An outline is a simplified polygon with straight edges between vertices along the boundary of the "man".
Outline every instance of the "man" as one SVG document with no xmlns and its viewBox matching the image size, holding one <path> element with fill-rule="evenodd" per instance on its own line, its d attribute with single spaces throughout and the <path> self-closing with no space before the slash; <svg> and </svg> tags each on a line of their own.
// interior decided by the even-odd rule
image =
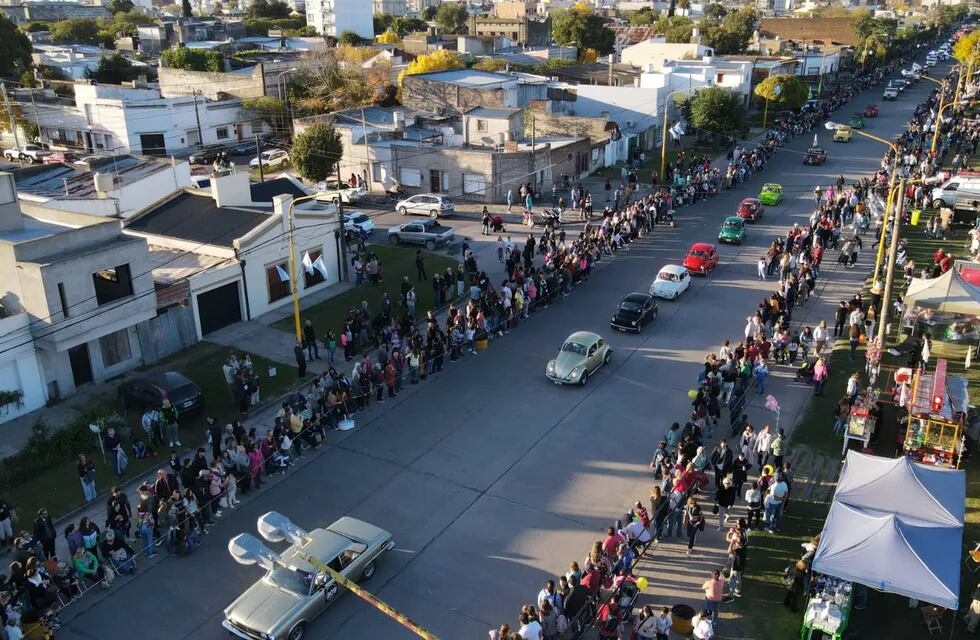
<svg viewBox="0 0 980 640">
<path fill-rule="evenodd" d="M 206 425 L 207 434 L 212 450 L 212 455 L 215 460 L 221 457 L 223 430 L 221 426 L 213 416 L 208 416 L 206 419 L 207 427 Z"/>
<path fill-rule="evenodd" d="M 427 278 L 425 270 L 424 261 L 424 257 L 421 250 L 417 250 L 415 260 L 417 271 L 417 277 L 418 281 L 426 280 Z"/>
<path fill-rule="evenodd" d="M 764 502 L 764 507 L 765 513 L 764 517 L 767 527 L 768 533 L 776 533 L 779 529 L 782 512 L 782 507 L 785 499 L 788 494 L 788 487 L 780 472 L 776 477 L 776 482 L 768 490 Z"/>
<path fill-rule="evenodd" d="M 628 541 L 635 546 L 643 545 L 651 541 L 652 536 L 641 520 L 635 518 L 625 526 L 624 531 Z"/>
<path fill-rule="evenodd" d="M 732 451 L 727 445 L 726 440 L 722 439 L 713 451 L 710 457 L 710 462 L 714 471 L 715 487 L 717 489 L 721 487 L 722 479 L 732 471 L 734 457 Z"/>
<path fill-rule="evenodd" d="M 147 447 L 151 454 L 155 454 L 152 444 L 162 442 L 161 423 L 160 415 L 156 408 L 151 406 L 147 406 L 141 418 L 141 426 L 147 437 Z M 226 362 L 225 366 L 228 366 Z"/>
<path fill-rule="evenodd" d="M 539 622 L 536 617 L 532 617 L 528 611 L 524 611 L 520 614 L 519 621 L 521 625 L 518 634 L 522 640 L 543 640 L 543 630 Z"/>
<path fill-rule="evenodd" d="M 298 371 L 298 378 L 302 380 L 306 376 L 307 368 L 306 359 L 302 343 L 297 340 L 294 346 L 294 355 Z"/>
<path fill-rule="evenodd" d="M 619 545 L 625 541 L 622 536 L 618 533 L 614 527 L 608 527 L 606 531 L 607 534 L 602 543 L 602 549 L 605 556 L 611 560 L 614 560 L 617 556 Z"/>
<path fill-rule="evenodd" d="M 33 526 L 34 537 L 39 541 L 47 559 L 52 559 L 55 555 L 55 541 L 57 537 L 57 532 L 47 510 L 43 508 L 39 510 Z"/>
<path fill-rule="evenodd" d="M 317 340 L 315 331 L 310 320 L 306 320 L 303 329 L 303 341 L 305 342 L 307 351 L 307 359 L 311 361 L 315 359 L 319 359 Z"/>
<path fill-rule="evenodd" d="M 783 463 L 785 452 L 786 440 L 783 428 L 778 428 L 775 436 L 770 443 L 770 451 L 773 457 L 773 467 L 778 473 L 783 467 Z"/>
<path fill-rule="evenodd" d="M 556 610 L 560 611 L 562 608 L 562 601 L 561 596 L 557 593 L 554 580 L 548 580 L 545 585 L 539 593 L 537 597 L 537 605 L 539 609 L 542 607 L 543 602 L 548 601 Z"/>
</svg>

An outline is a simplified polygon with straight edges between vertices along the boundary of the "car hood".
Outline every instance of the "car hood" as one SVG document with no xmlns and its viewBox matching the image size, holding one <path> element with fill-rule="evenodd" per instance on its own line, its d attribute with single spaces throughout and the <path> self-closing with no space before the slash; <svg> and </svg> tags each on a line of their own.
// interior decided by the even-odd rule
<svg viewBox="0 0 980 640">
<path fill-rule="evenodd" d="M 287 622 L 297 613 L 304 599 L 299 596 L 274 587 L 263 579 L 256 583 L 225 609 L 225 616 L 228 620 L 258 632 L 270 633 L 282 623 Z"/>
<path fill-rule="evenodd" d="M 638 311 L 632 311 L 619 308 L 615 316 L 619 320 L 624 320 L 628 321 L 640 319 L 642 313 Z"/>
<path fill-rule="evenodd" d="M 683 265 L 688 268 L 699 268 L 705 264 L 705 259 L 695 256 L 689 256 L 691 255 L 685 257 Z"/>
<path fill-rule="evenodd" d="M 739 237 L 742 233 L 742 229 L 737 229 L 725 227 L 720 230 L 720 235 L 726 237 Z"/>
<path fill-rule="evenodd" d="M 580 355 L 569 352 L 560 352 L 556 358 L 554 370 L 556 376 L 560 378 L 567 378 L 573 369 L 585 363 L 585 357 Z"/>
</svg>

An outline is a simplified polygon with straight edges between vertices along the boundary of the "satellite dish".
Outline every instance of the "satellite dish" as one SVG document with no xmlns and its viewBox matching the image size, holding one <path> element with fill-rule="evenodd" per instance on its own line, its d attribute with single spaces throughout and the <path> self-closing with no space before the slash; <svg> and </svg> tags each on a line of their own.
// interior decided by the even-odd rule
<svg viewBox="0 0 980 640">
<path fill-rule="evenodd" d="M 101 428 L 99 424 L 95 423 L 90 423 L 88 426 L 91 432 L 95 434 L 97 434 L 101 433 Z"/>
<path fill-rule="evenodd" d="M 292 544 L 302 545 L 307 536 L 307 532 L 298 527 L 287 518 L 278 512 L 272 511 L 259 517 L 257 523 L 257 528 L 261 536 L 266 540 L 270 542 L 280 542 L 284 540 L 288 540 Z"/>
<path fill-rule="evenodd" d="M 253 535 L 246 533 L 242 533 L 231 539 L 228 544 L 228 550 L 230 554 L 239 564 L 248 565 L 256 564 L 268 571 L 281 562 L 279 556 Z"/>
</svg>

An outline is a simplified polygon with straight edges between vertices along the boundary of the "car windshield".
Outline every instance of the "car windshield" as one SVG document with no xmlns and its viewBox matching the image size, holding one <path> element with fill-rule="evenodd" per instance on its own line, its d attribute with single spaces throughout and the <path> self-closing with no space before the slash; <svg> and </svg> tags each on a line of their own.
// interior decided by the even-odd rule
<svg viewBox="0 0 980 640">
<path fill-rule="evenodd" d="M 315 576 L 316 575 L 301 569 L 279 566 L 275 566 L 268 575 L 269 580 L 282 589 L 301 596 L 309 595 Z"/>
<path fill-rule="evenodd" d="M 620 309 L 624 311 L 634 312 L 638 312 L 642 311 L 642 305 L 635 302 L 629 301 L 623 301 L 620 306 Z"/>
<path fill-rule="evenodd" d="M 657 277 L 658 280 L 672 282 L 676 281 L 676 275 L 670 272 L 660 272 Z"/>
<path fill-rule="evenodd" d="M 689 255 L 696 257 L 702 258 L 706 258 L 709 254 L 705 251 L 701 250 L 692 250 Z"/>
<path fill-rule="evenodd" d="M 362 214 L 360 215 L 356 215 L 351 217 L 350 219 L 352 223 L 359 224 L 366 222 L 368 219 L 367 215 Z"/>
<path fill-rule="evenodd" d="M 736 229 L 740 228 L 740 224 L 739 223 L 735 221 L 729 220 L 724 223 L 724 227 L 727 228 L 732 229 Z"/>
<path fill-rule="evenodd" d="M 562 346 L 561 351 L 581 355 L 586 355 L 588 349 L 583 345 L 575 342 L 569 341 Z"/>
</svg>

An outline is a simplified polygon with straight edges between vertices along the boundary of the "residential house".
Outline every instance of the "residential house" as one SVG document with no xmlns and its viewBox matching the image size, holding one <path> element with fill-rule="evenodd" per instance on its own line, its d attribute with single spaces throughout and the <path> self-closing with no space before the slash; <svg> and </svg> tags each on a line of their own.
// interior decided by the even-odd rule
<svg viewBox="0 0 980 640">
<path fill-rule="evenodd" d="M 350 31 L 363 38 L 370 40 L 374 38 L 373 17 L 373 3 L 360 0 L 308 0 L 306 7 L 307 24 L 315 29 L 320 35 L 337 37 L 345 31 Z"/>
<path fill-rule="evenodd" d="M 471 36 L 502 36 L 523 46 L 540 47 L 550 45 L 552 40 L 551 16 L 547 16 L 544 20 L 532 19 L 526 16 L 522 17 L 509 18 L 489 15 L 471 15 L 468 20 L 468 29 L 467 33 Z"/>
<path fill-rule="evenodd" d="M 459 69 L 448 71 L 411 75 L 403 78 L 402 91 L 402 104 L 410 109 L 421 111 L 433 111 L 441 108 L 451 112 L 462 113 L 476 107 L 518 107 L 518 80 L 514 77 L 506 74 L 467 69 Z"/>
<path fill-rule="evenodd" d="M 111 17 L 111 11 L 105 6 L 75 2 L 70 2 L 39 0 L 22 1 L 15 0 L 8 2 L 0 3 L 0 14 L 6 15 L 18 26 L 24 26 L 31 22 L 40 22 L 51 23 L 74 18 L 97 19 Z"/>
<path fill-rule="evenodd" d="M 13 172 L 16 181 L 17 195 L 22 203 L 49 209 L 95 216 L 128 218 L 175 192 L 192 186 L 190 166 L 186 160 L 164 159 L 142 156 L 120 155 L 90 160 L 87 164 L 45 164 L 21 168 Z"/>
<path fill-rule="evenodd" d="M 573 84 L 602 85 L 606 86 L 623 87 L 636 86 L 639 75 L 639 70 L 630 64 L 624 64 L 593 63 L 567 66 L 556 68 L 548 74 L 562 82 Z"/>
<path fill-rule="evenodd" d="M 699 60 L 705 57 L 714 55 L 714 50 L 710 47 L 695 42 L 689 43 L 667 43 L 665 37 L 660 36 L 623 48 L 620 53 L 620 59 L 623 64 L 630 65 L 644 69 L 660 70 L 666 60 Z"/>
<path fill-rule="evenodd" d="M 43 140 L 89 151 L 162 155 L 183 152 L 205 145 L 231 143 L 252 138 L 251 124 L 241 111 L 241 99 L 211 100 L 197 96 L 166 98 L 156 89 L 80 83 L 74 84 L 75 106 L 39 105 L 38 119 Z"/>
<path fill-rule="evenodd" d="M 464 54 L 474 56 L 491 56 L 499 51 L 511 48 L 515 44 L 504 36 L 483 36 L 461 35 L 457 37 L 457 50 L 460 54 Z"/>
<path fill-rule="evenodd" d="M 0 173 L 0 297 L 7 321 L 20 326 L 5 334 L 6 346 L 0 350 L 0 388 L 20 388 L 34 409 L 47 398 L 60 398 L 86 383 L 108 379 L 143 362 L 136 326 L 156 316 L 154 289 L 148 261 L 149 255 L 146 241 L 122 234 L 120 221 L 53 210 L 17 201 L 13 176 Z M 37 388 L 43 383 L 43 397 Z M 27 318 L 10 319 L 21 314 Z"/>
<path fill-rule="evenodd" d="M 770 18 L 765 16 L 761 21 L 758 32 L 760 41 L 778 38 L 784 41 L 789 40 L 800 43 L 856 45 L 860 44 L 853 28 L 854 19 L 849 17 L 833 18 L 787 17 Z M 762 47 L 754 47 L 761 51 L 766 52 Z"/>
<path fill-rule="evenodd" d="M 408 5 L 407 0 L 373 0 L 373 12 L 375 15 L 380 14 L 385 14 L 400 17 L 408 16 Z"/>
<path fill-rule="evenodd" d="M 71 80 L 87 78 L 89 73 L 97 69 L 102 58 L 114 55 L 116 51 L 89 45 L 65 45 L 33 44 L 32 59 L 35 65 L 56 67 L 66 78 Z M 142 61 L 126 56 L 134 67 L 145 72 L 150 69 L 149 65 Z"/>
<path fill-rule="evenodd" d="M 690 93 L 700 88 L 712 86 L 728 89 L 740 95 L 746 105 L 751 97 L 752 85 L 753 62 L 746 60 L 730 60 L 706 56 L 703 60 L 672 60 L 664 61 L 659 72 L 653 71 L 653 64 L 640 75 L 639 86 L 645 88 L 661 88 L 669 92 Z"/>
<path fill-rule="evenodd" d="M 291 204 L 295 198 L 308 195 L 301 184 L 288 177 L 251 185 L 247 171 L 211 176 L 208 189 L 182 191 L 128 221 L 125 228 L 126 235 L 140 238 L 149 244 L 152 276 L 163 304 L 182 305 L 189 309 L 197 336 L 202 337 L 240 320 L 254 318 L 274 309 L 291 303 L 290 269 L 287 233 Z M 306 201 L 291 208 L 297 242 L 294 268 L 300 297 L 338 283 L 341 270 L 337 207 Z M 303 265 L 305 256 L 320 268 L 307 271 Z"/>
<path fill-rule="evenodd" d="M 440 50 L 456 50 L 457 42 L 457 37 L 452 37 L 448 39 L 436 34 L 435 28 L 431 27 L 428 30 L 410 33 L 405 35 L 402 39 L 402 46 L 405 51 L 415 55 L 419 55 Z"/>
<path fill-rule="evenodd" d="M 192 17 L 166 20 L 158 24 L 141 26 L 137 28 L 140 44 L 140 51 L 147 55 L 156 56 L 164 50 L 181 45 L 191 45 L 195 43 L 225 43 L 246 36 L 246 30 L 244 20 L 225 20 L 215 17 Z"/>
</svg>

